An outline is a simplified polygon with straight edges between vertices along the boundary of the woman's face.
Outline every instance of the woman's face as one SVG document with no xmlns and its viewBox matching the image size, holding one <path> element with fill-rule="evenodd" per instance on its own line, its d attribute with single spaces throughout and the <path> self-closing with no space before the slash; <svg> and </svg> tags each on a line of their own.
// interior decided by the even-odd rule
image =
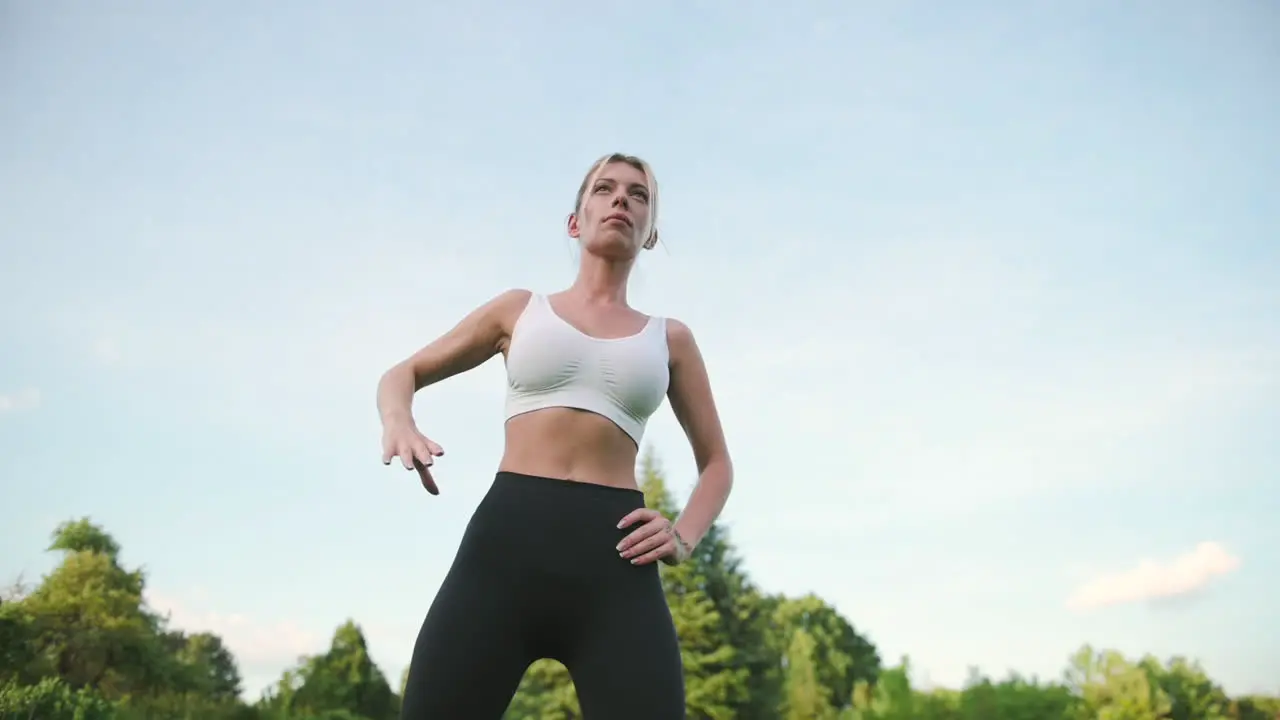
<svg viewBox="0 0 1280 720">
<path fill-rule="evenodd" d="M 584 250 L 613 259 L 626 259 L 635 256 L 650 234 L 650 192 L 644 171 L 624 162 L 614 162 L 600 168 L 587 186 L 579 212 L 569 218 L 569 235 L 580 240 Z"/>
</svg>

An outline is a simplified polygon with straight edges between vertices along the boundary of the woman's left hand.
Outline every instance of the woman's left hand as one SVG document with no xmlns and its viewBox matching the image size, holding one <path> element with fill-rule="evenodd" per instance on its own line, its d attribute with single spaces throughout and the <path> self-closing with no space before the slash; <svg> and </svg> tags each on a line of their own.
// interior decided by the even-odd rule
<svg viewBox="0 0 1280 720">
<path fill-rule="evenodd" d="M 643 565 L 660 559 L 669 565 L 676 565 L 687 559 L 691 550 L 684 542 L 669 520 L 656 510 L 647 508 L 639 508 L 623 518 L 617 526 L 624 529 L 639 522 L 643 523 L 620 542 L 617 547 L 621 557 L 636 565 Z"/>
</svg>

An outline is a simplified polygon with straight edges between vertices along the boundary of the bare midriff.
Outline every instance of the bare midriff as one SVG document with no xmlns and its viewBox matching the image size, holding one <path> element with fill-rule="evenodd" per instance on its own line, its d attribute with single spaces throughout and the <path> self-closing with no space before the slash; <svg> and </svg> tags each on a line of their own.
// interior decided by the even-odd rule
<svg viewBox="0 0 1280 720">
<path fill-rule="evenodd" d="M 511 417 L 505 424 L 505 447 L 499 470 L 509 472 L 633 489 L 637 488 L 635 469 L 637 446 L 629 436 L 610 420 L 594 413 L 568 408 L 552 407 Z"/>
</svg>

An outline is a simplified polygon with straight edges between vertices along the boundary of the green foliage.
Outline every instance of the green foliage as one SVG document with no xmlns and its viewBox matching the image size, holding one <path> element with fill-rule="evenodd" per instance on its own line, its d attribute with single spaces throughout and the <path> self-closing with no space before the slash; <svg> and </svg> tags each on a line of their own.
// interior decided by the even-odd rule
<svg viewBox="0 0 1280 720">
<path fill-rule="evenodd" d="M 159 657 L 155 618 L 142 608 L 143 577 L 137 572 L 127 572 L 116 564 L 113 557 L 89 550 L 71 551 L 61 564 L 29 595 L 20 602 L 18 611 L 24 616 L 32 664 L 27 674 L 62 677 L 75 688 L 87 686 L 98 688 L 108 697 L 146 690 L 163 682 L 163 658 Z"/>
<path fill-rule="evenodd" d="M 120 547 L 114 539 L 101 528 L 91 522 L 89 518 L 85 517 L 77 520 L 68 521 L 61 524 L 54 530 L 49 548 L 50 551 L 59 550 L 74 553 L 85 552 L 104 556 L 113 564 L 118 562 Z"/>
<path fill-rule="evenodd" d="M 116 720 L 259 720 L 259 715 L 255 709 L 242 703 L 239 698 L 228 699 L 212 697 L 196 692 L 179 692 L 175 690 L 121 699 L 116 704 L 117 709 Z"/>
<path fill-rule="evenodd" d="M 233 655 L 223 644 L 221 638 L 211 633 L 199 633 L 188 636 L 180 632 L 166 633 L 175 657 L 185 676 L 182 684 L 199 695 L 219 701 L 229 701 L 238 698 L 241 692 L 241 679 Z"/>
<path fill-rule="evenodd" d="M 852 706 L 846 714 L 853 720 L 904 720 L 917 717 L 923 713 L 922 705 L 930 705 L 921 695 L 912 689 L 909 677 L 909 660 L 904 658 L 899 666 L 883 670 L 874 684 L 863 681 L 857 682 L 852 699 Z M 954 704 L 949 703 L 932 708 L 936 711 L 954 709 Z"/>
<path fill-rule="evenodd" d="M 117 717 L 114 705 L 88 688 L 72 689 L 69 684 L 57 677 L 45 677 L 31 685 L 21 685 L 12 680 L 0 687 L 0 719 L 37 718 L 44 720 L 112 720 Z"/>
<path fill-rule="evenodd" d="M 684 565 L 661 568 L 662 583 L 681 642 L 686 681 L 688 717 L 701 720 L 1280 720 L 1280 697 L 1230 697 L 1193 660 L 1177 657 L 1162 662 L 1150 656 L 1136 659 L 1086 646 L 1073 655 L 1060 682 L 1044 682 L 1013 675 L 997 682 L 974 671 L 961 689 L 912 688 L 909 660 L 884 668 L 875 646 L 832 606 L 813 594 L 792 598 L 762 593 L 749 579 L 725 529 L 716 525 Z M 65 522 L 55 529 L 49 549 L 63 553 L 62 562 L 29 591 L 21 586 L 0 597 L 0 720 L 392 720 L 398 716 L 407 670 L 394 689 L 369 655 L 365 636 L 353 620 L 340 625 L 325 652 L 301 659 L 255 702 L 245 703 L 235 658 L 217 634 L 174 631 L 142 601 L 146 577 L 121 565 L 119 543 L 87 518 Z M 508 720 L 582 720 L 569 672 L 558 661 L 542 660 L 530 665 L 505 715 Z M 677 507 L 652 452 L 642 458 L 639 477 L 648 505 L 674 518 Z"/>
<path fill-rule="evenodd" d="M 792 639 L 786 655 L 784 718 L 788 720 L 827 720 L 834 717 L 835 711 L 829 700 L 829 690 L 819 682 L 815 662 L 816 643 L 811 635 L 801 627 L 792 633 Z"/>
<path fill-rule="evenodd" d="M 1139 664 L 1133 663 L 1115 651 L 1096 651 L 1087 645 L 1074 655 L 1067 673 L 1068 682 L 1082 700 L 1082 706 L 1078 716 L 1082 718 L 1096 718 L 1100 720 L 1152 720 L 1167 717 L 1171 707 L 1169 696 L 1154 680 L 1150 672 Z"/>
<path fill-rule="evenodd" d="M 110 535 L 86 519 L 65 522 L 54 531 L 50 549 L 65 553 L 62 562 L 31 591 L 11 592 L 0 608 L 0 718 L 157 720 L 391 720 L 398 716 L 399 700 L 369 656 L 363 635 L 353 622 L 339 628 L 328 653 L 304 660 L 301 667 L 286 674 L 281 684 L 289 686 L 288 704 L 271 695 L 250 706 L 241 700 L 241 679 L 234 657 L 216 634 L 188 634 L 167 628 L 167 621 L 150 610 L 142 600 L 146 581 L 141 571 L 124 569 L 119 562 L 120 547 Z"/>
<path fill-rule="evenodd" d="M 37 646 L 35 628 L 35 619 L 27 607 L 19 601 L 7 601 L 0 605 L 0 682 L 26 682 L 33 683 L 48 675 L 39 671 L 36 661 Z"/>
<path fill-rule="evenodd" d="M 813 660 L 818 683 L 826 694 L 824 704 L 838 710 L 850 705 L 854 687 L 860 681 L 875 682 L 880 670 L 881 661 L 875 647 L 865 638 L 858 634 L 851 624 L 839 612 L 816 596 L 810 594 L 796 599 L 779 598 L 775 606 L 772 625 L 783 639 L 803 633 L 812 647 Z"/>
<path fill-rule="evenodd" d="M 1166 717 L 1170 720 L 1198 720 L 1202 718 L 1216 720 L 1227 717 L 1230 701 L 1225 692 L 1210 679 L 1198 663 L 1179 657 L 1172 658 L 1163 668 L 1154 658 L 1146 657 L 1140 664 L 1162 694 L 1169 699 L 1169 711 Z"/>
<path fill-rule="evenodd" d="M 297 672 L 300 683 L 292 696 L 291 709 L 315 713 L 342 711 L 371 720 L 393 720 L 398 714 L 399 708 L 394 695 L 385 677 L 369 656 L 366 639 L 358 625 L 349 620 L 336 630 L 329 650 L 324 654 L 304 659 Z"/>
<path fill-rule="evenodd" d="M 399 696 L 394 693 L 384 675 L 369 656 L 366 639 L 358 625 L 349 620 L 336 630 L 327 653 L 302 658 L 298 665 L 285 671 L 273 689 L 265 693 L 256 706 L 263 720 L 394 720 L 399 714 Z"/>
<path fill-rule="evenodd" d="M 582 716 L 575 692 L 567 670 L 562 664 L 553 660 L 545 659 L 535 661 L 526 672 L 515 695 L 504 716 L 505 720 L 579 720 Z"/>
<path fill-rule="evenodd" d="M 1276 720 L 1280 717 L 1280 701 L 1270 698 L 1226 700 L 1196 666 L 1176 657 L 1165 665 L 1149 657 L 1134 662 L 1113 651 L 1098 651 L 1086 646 L 1073 655 L 1063 683 L 1040 682 L 1015 675 L 996 683 L 974 671 L 962 690 L 917 691 L 910 686 L 908 662 L 885 670 L 876 686 L 861 681 L 855 689 L 853 708 L 841 716 L 841 720 L 1077 720 L 1167 720 L 1173 718 L 1195 720 Z"/>
</svg>

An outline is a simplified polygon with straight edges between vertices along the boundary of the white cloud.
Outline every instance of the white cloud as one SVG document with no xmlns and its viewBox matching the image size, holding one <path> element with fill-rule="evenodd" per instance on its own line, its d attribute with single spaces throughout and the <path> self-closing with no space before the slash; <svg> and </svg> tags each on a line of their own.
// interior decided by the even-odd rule
<svg viewBox="0 0 1280 720">
<path fill-rule="evenodd" d="M 1066 601 L 1067 608 L 1079 611 L 1185 595 L 1205 587 L 1216 578 L 1233 572 L 1240 567 L 1242 561 L 1217 542 L 1206 541 L 1200 543 L 1191 551 L 1181 555 L 1168 562 L 1144 559 L 1131 569 L 1117 573 L 1100 575 L 1082 584 Z"/>
<path fill-rule="evenodd" d="M 153 610 L 169 617 L 170 627 L 190 632 L 210 632 L 219 636 L 235 658 L 242 677 L 242 695 L 253 700 L 280 679 L 285 670 L 295 666 L 301 657 L 326 652 L 335 629 L 343 619 L 334 617 L 327 623 L 264 619 L 240 612 L 225 612 L 211 609 L 212 602 L 201 589 L 175 594 L 146 590 L 146 602 Z M 418 627 L 416 618 L 409 623 L 388 621 L 357 621 L 364 634 L 374 661 L 397 691 L 401 672 L 407 666 Z"/>
<path fill-rule="evenodd" d="M 39 390 L 34 388 L 27 388 L 11 394 L 0 395 L 0 414 L 27 411 L 35 409 L 40 406 L 42 398 Z"/>
<path fill-rule="evenodd" d="M 246 695 L 256 697 L 261 690 L 278 679 L 283 670 L 297 662 L 299 657 L 323 651 L 328 638 L 288 620 L 267 621 L 237 612 L 226 613 L 208 609 L 198 596 L 181 598 L 148 590 L 145 599 L 152 609 L 170 617 L 170 627 L 190 632 L 210 632 L 220 636 L 226 647 L 234 654 L 241 671 Z"/>
</svg>

